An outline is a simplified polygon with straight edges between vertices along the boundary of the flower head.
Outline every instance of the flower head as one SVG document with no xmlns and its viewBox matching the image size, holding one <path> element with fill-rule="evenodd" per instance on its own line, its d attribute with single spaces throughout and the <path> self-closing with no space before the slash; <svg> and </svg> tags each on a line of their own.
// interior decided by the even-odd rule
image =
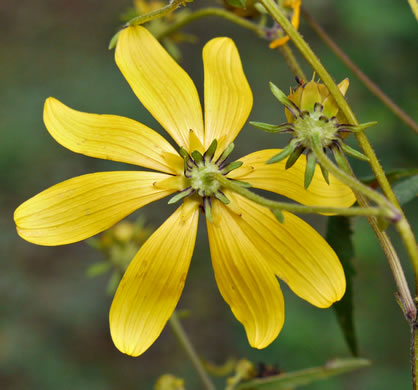
<svg viewBox="0 0 418 390">
<path fill-rule="evenodd" d="M 345 290 L 344 273 L 336 255 L 322 237 L 307 224 L 292 214 L 285 212 L 285 222 L 280 225 L 271 211 L 221 187 L 215 179 L 220 173 L 231 180 L 244 181 L 257 188 L 273 191 L 308 205 L 348 206 L 355 199 L 349 188 L 330 177 L 330 185 L 326 184 L 321 176 L 315 176 L 308 191 L 301 187 L 305 162 L 300 160 L 290 175 L 281 164 L 265 165 L 265 161 L 278 153 L 277 149 L 259 151 L 242 158 L 240 163 L 226 163 L 231 144 L 245 123 L 252 107 L 252 94 L 244 74 L 238 52 L 232 40 L 225 38 L 213 38 L 203 49 L 204 74 L 205 122 L 196 88 L 187 74 L 167 53 L 154 37 L 143 27 L 129 27 L 122 31 L 115 51 L 116 63 L 140 101 L 172 137 L 180 148 L 179 153 L 161 136 L 141 123 L 119 116 L 82 113 L 71 109 L 53 98 L 46 99 L 44 121 L 49 132 L 62 145 L 75 152 L 153 169 L 160 172 L 127 171 L 94 173 L 76 177 L 53 186 L 25 202 L 15 211 L 15 219 L 19 235 L 28 241 L 42 245 L 61 245 L 83 240 L 105 230 L 144 205 L 177 192 L 185 200 L 142 246 L 131 262 L 117 289 L 110 312 L 110 329 L 115 345 L 124 353 L 137 356 L 146 351 L 159 335 L 175 308 L 182 292 L 196 240 L 199 209 L 205 209 L 212 262 L 219 290 L 238 320 L 244 325 L 250 344 L 256 348 L 266 347 L 276 338 L 284 323 L 284 301 L 276 275 L 286 282 L 297 295 L 319 307 L 327 307 L 341 298 Z"/>
<path fill-rule="evenodd" d="M 285 114 L 288 122 L 281 125 L 274 125 L 258 122 L 252 122 L 253 125 L 263 130 L 275 133 L 278 132 L 291 133 L 293 137 L 285 148 L 267 162 L 268 164 L 279 162 L 287 158 L 286 169 L 291 167 L 306 150 L 307 162 L 304 186 L 308 188 L 315 172 L 316 162 L 316 157 L 313 151 L 313 143 L 317 142 L 322 150 L 330 149 L 333 153 L 338 164 L 345 170 L 345 161 L 342 155 L 342 151 L 361 160 L 369 160 L 366 156 L 345 144 L 343 140 L 349 133 L 362 131 L 377 122 L 371 122 L 356 126 L 345 123 L 345 116 L 339 109 L 338 105 L 326 86 L 313 80 L 307 83 L 297 78 L 299 87 L 291 90 L 288 97 L 275 85 L 270 82 L 270 87 L 273 94 L 285 107 Z M 345 95 L 349 85 L 348 79 L 344 79 L 338 86 L 342 95 Z M 328 171 L 320 165 L 324 179 L 328 182 Z"/>
</svg>

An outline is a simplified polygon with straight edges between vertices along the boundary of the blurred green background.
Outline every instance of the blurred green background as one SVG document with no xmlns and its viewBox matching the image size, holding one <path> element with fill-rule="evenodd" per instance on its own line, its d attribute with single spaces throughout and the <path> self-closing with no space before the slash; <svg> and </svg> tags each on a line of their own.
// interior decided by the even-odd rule
<svg viewBox="0 0 418 390">
<path fill-rule="evenodd" d="M 108 41 L 119 25 L 119 15 L 133 4 L 128 0 L 111 1 L 87 0 L 23 0 L 18 2 L 0 2 L 0 127 L 1 131 L 0 152 L 0 249 L 0 389 L 151 389 L 157 377 L 167 372 L 186 378 L 187 389 L 202 388 L 189 363 L 168 327 L 148 351 L 139 358 L 129 358 L 118 352 L 111 342 L 108 326 L 108 315 L 111 299 L 105 292 L 108 276 L 88 280 L 84 272 L 102 256 L 83 243 L 60 247 L 42 247 L 29 244 L 17 236 L 13 222 L 13 211 L 23 201 L 52 185 L 77 175 L 104 170 L 135 168 L 77 155 L 63 148 L 50 137 L 42 122 L 43 101 L 53 95 L 69 106 L 82 111 L 123 115 L 140 121 L 162 132 L 158 124 L 139 103 L 114 63 L 113 52 L 107 50 Z M 262 352 L 249 347 L 242 327 L 235 319 L 218 292 L 211 267 L 205 227 L 201 224 L 192 265 L 179 308 L 191 310 L 191 317 L 183 321 L 197 350 L 208 360 L 221 365 L 228 357 L 244 358 L 276 365 L 286 371 L 324 364 L 329 358 L 350 356 L 332 310 L 320 310 L 299 299 L 282 283 L 286 301 L 286 323 L 278 339 Z M 359 1 L 305 0 L 304 4 L 356 63 L 403 108 L 417 120 L 417 25 L 406 0 L 375 0 Z M 409 389 L 409 329 L 393 296 L 395 288 L 388 265 L 376 240 L 365 220 L 357 220 L 354 227 L 356 255 L 354 262 L 357 273 L 354 287 L 355 321 L 360 343 L 360 354 L 374 362 L 370 368 L 305 387 L 311 389 Z M 201 52 L 204 43 L 214 36 L 227 35 L 234 39 L 240 51 L 244 67 L 256 99 L 250 120 L 280 123 L 285 120 L 282 108 L 269 92 L 268 81 L 272 81 L 285 90 L 296 84 L 279 53 L 268 49 L 268 44 L 250 32 L 219 19 L 209 18 L 188 26 L 185 31 L 199 36 L 198 44 L 181 44 L 183 64 L 202 92 L 203 74 Z M 335 57 L 302 20 L 300 30 L 337 81 L 350 76 L 348 99 L 361 122 L 378 120 L 379 124 L 367 131 L 384 168 L 413 167 L 417 163 L 416 135 L 383 106 Z M 283 138 L 263 133 L 247 125 L 236 141 L 235 158 L 262 148 L 285 145 Z M 164 200 L 143 209 L 149 223 L 156 227 L 175 209 Z M 408 276 L 412 272 L 395 233 L 390 229 Z M 325 217 L 308 217 L 308 221 L 323 234 L 326 222 Z M 364 163 L 352 162 L 358 175 L 367 175 L 371 172 Z M 416 203 L 411 203 L 405 207 L 413 222 L 418 213 Z M 196 8 L 215 3 L 199 0 L 189 7 Z"/>
</svg>

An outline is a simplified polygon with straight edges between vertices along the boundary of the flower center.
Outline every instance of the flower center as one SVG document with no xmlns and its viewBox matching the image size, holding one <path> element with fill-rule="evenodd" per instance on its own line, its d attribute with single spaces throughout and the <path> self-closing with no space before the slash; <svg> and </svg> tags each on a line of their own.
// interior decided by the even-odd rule
<svg viewBox="0 0 418 390">
<path fill-rule="evenodd" d="M 216 174 L 221 173 L 221 171 L 216 163 L 209 161 L 204 160 L 204 164 L 201 166 L 195 166 L 188 172 L 190 176 L 190 183 L 192 188 L 201 196 L 210 196 L 216 193 L 220 189 L 220 185 L 216 178 Z"/>
<path fill-rule="evenodd" d="M 183 148 L 180 149 L 180 154 L 184 159 L 184 176 L 188 185 L 185 189 L 177 194 L 169 200 L 170 204 L 178 201 L 194 194 L 199 196 L 202 200 L 202 207 L 208 219 L 211 220 L 211 206 L 212 198 L 215 198 L 226 204 L 230 202 L 223 192 L 222 187 L 217 178 L 220 174 L 224 176 L 233 170 L 241 166 L 242 162 L 236 161 L 226 165 L 226 160 L 234 148 L 234 144 L 230 144 L 216 160 L 214 158 L 217 146 L 217 142 L 215 139 L 203 155 L 199 151 L 195 150 L 190 154 Z"/>
<path fill-rule="evenodd" d="M 299 114 L 293 123 L 295 135 L 300 141 L 305 148 L 311 148 L 311 140 L 314 135 L 319 135 L 321 140 L 322 146 L 325 148 L 331 145 L 331 143 L 336 140 L 338 129 L 336 120 L 331 120 L 322 114 L 322 110 L 318 109 L 310 113 L 307 111 L 302 112 L 300 116 Z"/>
</svg>

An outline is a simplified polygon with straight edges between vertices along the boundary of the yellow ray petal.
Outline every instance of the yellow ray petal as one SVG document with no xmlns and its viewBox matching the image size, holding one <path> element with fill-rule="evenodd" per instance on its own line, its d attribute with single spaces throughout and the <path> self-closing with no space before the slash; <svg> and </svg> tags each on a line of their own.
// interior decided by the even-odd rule
<svg viewBox="0 0 418 390">
<path fill-rule="evenodd" d="M 207 148 L 215 138 L 218 140 L 218 147 L 217 151 L 218 155 L 223 152 L 224 148 L 235 139 L 245 123 L 248 117 L 252 107 L 253 101 L 252 93 L 242 68 L 238 51 L 232 40 L 228 38 L 215 38 L 208 42 L 203 49 L 204 73 L 205 117 L 205 147 Z M 222 136 L 226 136 L 221 144 L 219 143 Z"/>
<path fill-rule="evenodd" d="M 328 244 L 315 230 L 302 220 L 291 213 L 283 212 L 285 218 L 283 223 L 279 223 L 271 211 L 227 190 L 227 197 L 234 200 L 241 206 L 242 214 L 239 220 L 240 228 L 259 250 L 277 275 L 299 296 L 314 305 L 322 308 L 329 307 L 332 303 L 341 299 L 345 291 L 346 283 L 343 269 L 334 251 Z"/>
<path fill-rule="evenodd" d="M 148 349 L 160 334 L 166 323 L 174 311 L 183 289 L 195 243 L 198 223 L 198 203 L 187 201 L 178 208 L 143 245 L 129 266 L 116 292 L 110 311 L 110 326 L 112 338 L 116 346 L 120 351 L 132 356 L 138 356 Z"/>
<path fill-rule="evenodd" d="M 116 49 L 115 56 L 116 63 L 140 101 L 154 117 L 165 129 L 179 145 L 189 150 L 189 130 L 193 130 L 203 143 L 203 123 L 201 106 L 196 88 L 189 76 L 174 60 L 151 34 L 144 28 L 140 26 L 126 28 L 121 32 Z"/>
<path fill-rule="evenodd" d="M 45 103 L 44 110 L 44 122 L 49 132 L 57 142 L 74 152 L 93 157 L 106 159 L 133 164 L 169 173 L 177 173 L 178 169 L 182 170 L 183 161 L 172 146 L 161 136 L 153 130 L 138 122 L 124 117 L 109 115 L 101 115 L 79 112 L 68 107 L 54 98 L 48 98 Z M 178 161 L 175 166 L 163 157 L 168 153 L 175 155 Z"/>
<path fill-rule="evenodd" d="M 150 172 L 126 171 L 122 172 L 105 172 L 89 174 L 73 178 L 55 185 L 26 201 L 16 209 L 14 216 L 18 234 L 27 241 L 40 245 L 50 246 L 68 244 L 85 239 L 103 231 L 141 207 L 151 202 L 172 194 L 175 190 L 160 189 L 154 184 L 171 176 L 165 174 Z"/>
<path fill-rule="evenodd" d="M 229 210 L 220 202 L 216 200 L 213 203 L 213 215 L 216 223 L 207 222 L 211 256 L 217 283 L 222 296 L 229 305 L 236 318 L 244 325 L 250 345 L 260 349 L 266 347 L 277 337 L 284 323 L 284 303 L 282 293 L 279 284 L 266 260 L 252 243 L 241 227 L 241 217 Z"/>
<path fill-rule="evenodd" d="M 285 169 L 285 161 L 273 164 L 264 163 L 281 151 L 278 149 L 268 149 L 255 152 L 239 159 L 243 164 L 241 167 L 231 172 L 227 177 L 248 182 L 258 188 L 278 193 L 303 204 L 311 206 L 350 207 L 355 201 L 355 196 L 349 187 L 339 181 L 330 174 L 329 176 L 330 186 L 325 182 L 319 169 L 316 169 L 312 182 L 307 190 L 304 189 L 304 175 L 306 164 L 306 158 L 303 154 L 294 165 L 288 170 Z"/>
</svg>

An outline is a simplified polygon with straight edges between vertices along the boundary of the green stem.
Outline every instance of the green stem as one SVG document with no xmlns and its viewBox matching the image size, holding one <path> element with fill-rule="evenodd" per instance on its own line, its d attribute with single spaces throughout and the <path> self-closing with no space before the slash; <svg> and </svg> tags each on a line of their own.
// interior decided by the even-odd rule
<svg viewBox="0 0 418 390">
<path fill-rule="evenodd" d="M 294 56 L 294 55 L 289 45 L 287 43 L 284 45 L 279 47 L 279 49 L 285 60 L 290 69 L 294 74 L 296 76 L 303 80 L 307 79 L 302 69 Z"/>
<path fill-rule="evenodd" d="M 409 255 L 412 262 L 415 275 L 416 285 L 416 289 L 418 292 L 418 271 L 417 273 L 418 267 L 418 250 L 416 241 L 413 233 L 407 219 L 403 216 L 399 221 L 395 223 L 395 227 L 398 231 L 407 250 Z"/>
<path fill-rule="evenodd" d="M 169 323 L 171 327 L 179 342 L 185 351 L 199 375 L 200 378 L 204 386 L 207 390 L 216 390 L 216 389 L 203 366 L 196 352 L 180 322 L 175 311 L 170 318 Z"/>
<path fill-rule="evenodd" d="M 239 184 L 227 179 L 223 174 L 217 174 L 216 177 L 217 181 L 221 184 L 221 186 L 239 194 L 252 201 L 270 209 L 275 209 L 284 210 L 295 213 L 305 213 L 328 214 L 335 214 L 349 216 L 374 216 L 389 217 L 393 214 L 388 214 L 387 209 L 383 208 L 370 207 L 366 208 L 353 207 L 349 208 L 341 208 L 321 206 L 306 206 L 297 204 L 274 201 L 263 197 L 245 188 Z"/>
<path fill-rule="evenodd" d="M 358 121 L 335 82 L 305 41 L 284 15 L 274 0 L 259 0 L 260 2 L 290 38 L 327 87 L 340 109 L 346 117 L 349 124 L 358 125 Z M 392 204 L 402 212 L 401 208 L 397 199 L 374 152 L 364 132 L 360 132 L 355 134 L 358 141 L 364 152 L 369 159 L 372 168 L 382 190 Z M 405 219 L 400 229 L 398 229 L 402 239 L 406 245 L 412 264 L 414 268 L 416 289 L 418 289 L 418 249 L 416 245 L 411 245 L 411 241 L 410 237 L 414 237 L 412 231 L 403 214 L 401 219 Z M 368 203 L 360 193 L 355 192 L 359 203 L 362 207 L 367 207 Z M 369 222 L 372 226 L 376 233 L 379 229 L 375 221 L 369 218 Z M 408 236 L 404 235 L 407 231 Z M 393 259 L 390 261 L 397 261 Z"/>
<path fill-rule="evenodd" d="M 140 25 L 157 18 L 160 18 L 172 12 L 180 6 L 193 1 L 194 0 L 171 0 L 168 5 L 144 15 L 140 15 L 129 20 L 125 25 L 126 27 Z"/>
<path fill-rule="evenodd" d="M 417 20 L 418 20 L 418 1 L 416 0 L 408 0 L 410 6 L 412 11 L 414 14 Z"/>
<path fill-rule="evenodd" d="M 412 371 L 412 376 L 413 390 L 417 390 L 418 367 L 418 354 L 416 353 L 418 350 L 418 328 L 416 323 L 411 324 L 411 357 L 412 363 L 411 361 Z"/>
<path fill-rule="evenodd" d="M 328 72 L 306 42 L 299 33 L 287 19 L 274 0 L 260 0 L 260 2 L 290 38 L 301 53 L 316 72 L 328 89 L 330 93 L 334 98 L 342 113 L 346 116 L 348 123 L 358 126 L 358 122 L 350 107 L 345 100 L 338 87 Z M 370 163 L 382 190 L 391 202 L 400 209 L 400 207 L 391 187 L 385 176 L 384 172 L 364 132 L 355 133 L 355 135 L 359 143 L 366 155 L 370 159 Z"/>
<path fill-rule="evenodd" d="M 386 198 L 379 193 L 373 190 L 359 181 L 354 177 L 346 173 L 337 167 L 326 155 L 323 150 L 319 135 L 314 135 L 312 138 L 312 149 L 321 165 L 336 176 L 339 180 L 351 187 L 355 191 L 361 193 L 366 196 L 371 200 L 372 200 L 382 207 L 388 209 L 388 212 L 392 211 L 392 218 L 396 220 L 400 219 L 401 215 Z"/>
<path fill-rule="evenodd" d="M 331 38 L 325 31 L 306 10 L 302 7 L 302 14 L 307 22 L 316 33 L 343 63 L 358 77 L 369 90 L 371 92 L 379 99 L 401 120 L 413 130 L 418 133 L 418 124 L 405 112 L 382 91 L 347 55 Z"/>
<path fill-rule="evenodd" d="M 156 39 L 161 39 L 174 33 L 186 25 L 192 22 L 201 18 L 209 16 L 213 16 L 220 17 L 240 26 L 245 28 L 254 32 L 258 35 L 264 36 L 264 28 L 257 25 L 226 10 L 219 8 L 211 7 L 200 9 L 186 16 L 180 20 L 176 23 L 170 26 L 162 32 L 156 35 Z"/>
</svg>

